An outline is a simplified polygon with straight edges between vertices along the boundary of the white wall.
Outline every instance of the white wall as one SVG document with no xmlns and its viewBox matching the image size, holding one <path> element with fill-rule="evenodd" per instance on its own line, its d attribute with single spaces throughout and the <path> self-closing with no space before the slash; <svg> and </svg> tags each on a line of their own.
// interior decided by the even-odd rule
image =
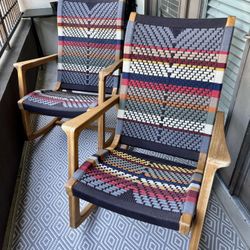
<svg viewBox="0 0 250 250">
<path fill-rule="evenodd" d="M 21 11 L 23 11 L 27 9 L 43 8 L 47 8 L 50 7 L 50 0 L 18 0 Z"/>
</svg>

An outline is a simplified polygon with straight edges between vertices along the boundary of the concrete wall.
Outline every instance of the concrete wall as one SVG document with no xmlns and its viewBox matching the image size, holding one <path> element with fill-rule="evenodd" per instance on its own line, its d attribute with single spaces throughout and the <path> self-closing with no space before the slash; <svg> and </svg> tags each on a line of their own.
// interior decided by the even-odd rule
<svg viewBox="0 0 250 250">
<path fill-rule="evenodd" d="M 31 27 L 31 23 L 30 20 L 25 20 L 20 23 L 19 28 L 16 32 L 16 34 L 11 41 L 11 49 L 3 54 L 0 60 L 0 122 L 1 126 L 0 133 L 0 174 L 1 178 L 0 185 L 0 249 L 2 249 L 3 240 L 13 195 L 15 188 L 16 180 L 23 148 L 24 136 L 20 110 L 19 109 L 17 103 L 19 99 L 18 83 L 16 70 L 13 67 L 13 63 L 37 57 L 37 49 Z M 27 79 L 28 91 L 34 90 L 37 76 L 37 69 L 33 70 L 29 70 L 26 75 Z"/>
<path fill-rule="evenodd" d="M 52 54 L 57 53 L 57 22 L 56 17 L 51 17 L 49 18 L 35 18 L 34 20 L 35 26 L 39 39 L 44 55 L 48 55 Z"/>
<path fill-rule="evenodd" d="M 250 42 L 248 41 L 247 49 L 248 53 L 247 59 L 244 68 L 235 104 L 233 111 L 231 120 L 228 128 L 227 135 L 227 141 L 232 161 L 231 166 L 221 171 L 221 175 L 225 183 L 228 185 L 231 179 L 240 151 L 246 131 L 250 117 L 250 100 L 249 96 L 250 90 L 250 86 L 249 82 L 250 76 Z"/>
<path fill-rule="evenodd" d="M 43 8 L 47 8 L 50 7 L 50 0 L 18 0 L 21 11 L 23 11 L 27 9 Z"/>
</svg>

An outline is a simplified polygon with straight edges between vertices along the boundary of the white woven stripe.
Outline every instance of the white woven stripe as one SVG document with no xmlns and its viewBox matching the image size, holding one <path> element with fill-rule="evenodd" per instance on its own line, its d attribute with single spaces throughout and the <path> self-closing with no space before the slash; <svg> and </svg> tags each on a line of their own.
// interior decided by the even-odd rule
<svg viewBox="0 0 250 250">
<path fill-rule="evenodd" d="M 89 28 L 91 29 L 80 27 L 65 27 L 63 28 L 64 32 L 64 36 L 71 37 L 85 38 L 104 39 L 114 40 L 118 38 L 121 39 L 121 31 L 112 29 L 108 29 L 104 28 L 105 29 L 97 28 Z"/>
<path fill-rule="evenodd" d="M 103 68 L 104 67 L 99 67 L 95 65 L 93 66 L 88 66 L 81 64 L 82 65 L 78 64 L 71 64 L 67 63 L 67 64 L 65 63 L 61 64 L 63 63 L 58 63 L 58 70 L 67 70 L 77 72 L 86 72 L 88 71 L 90 73 L 99 73 Z"/>
<path fill-rule="evenodd" d="M 165 116 L 162 122 L 162 117 L 157 115 L 152 115 L 148 113 L 141 113 L 133 111 L 123 110 L 119 110 L 118 113 L 118 118 L 125 120 L 130 120 L 155 125 L 162 125 L 163 127 L 179 129 L 186 131 L 203 133 L 209 135 L 211 135 L 213 126 L 209 124 L 202 123 L 189 121 L 190 120 L 175 119 L 171 117 Z"/>
</svg>

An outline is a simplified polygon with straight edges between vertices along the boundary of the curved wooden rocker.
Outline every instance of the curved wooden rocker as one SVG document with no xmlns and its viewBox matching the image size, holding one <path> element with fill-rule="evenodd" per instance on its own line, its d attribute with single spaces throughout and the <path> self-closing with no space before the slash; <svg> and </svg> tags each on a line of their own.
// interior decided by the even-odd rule
<svg viewBox="0 0 250 250">
<path fill-rule="evenodd" d="M 89 110 L 102 102 L 117 93 L 119 86 L 119 72 L 115 70 L 121 67 L 121 52 L 123 44 L 123 25 L 126 0 L 120 0 L 105 1 L 97 0 L 90 2 L 86 0 L 77 1 L 59 0 L 58 7 L 58 54 L 52 55 L 13 64 L 18 73 L 19 91 L 20 99 L 18 103 L 22 116 L 24 127 L 28 140 L 34 139 L 46 133 L 56 125 L 60 125 L 63 123 L 62 119 L 73 118 Z M 58 59 L 58 81 L 54 90 L 40 90 L 27 93 L 26 72 L 31 69 L 42 65 L 57 59 Z M 34 132 L 31 127 L 30 114 L 34 113 L 56 117 L 44 127 Z M 99 133 L 104 133 L 104 116 L 102 120 L 103 125 L 99 127 Z M 101 84 L 101 93 L 102 97 L 98 97 L 98 85 Z M 114 137 L 114 129 L 110 128 L 106 128 L 106 132 L 111 132 Z M 98 129 L 98 125 L 90 125 L 89 129 Z M 105 141 L 98 143 L 99 148 L 104 147 Z M 102 73 L 99 79 L 99 71 L 106 68 L 108 69 Z M 81 9 L 83 13 L 78 13 L 77 9 Z M 92 12 L 93 7 L 98 11 Z M 107 77 L 106 86 L 104 84 Z M 113 69 L 112 73 L 108 72 Z"/>
<path fill-rule="evenodd" d="M 23 106 L 23 103 L 27 94 L 26 72 L 31 69 L 35 68 L 48 63 L 52 61 L 57 60 L 58 56 L 56 53 L 52 55 L 26 61 L 15 63 L 14 66 L 17 70 L 18 76 L 19 91 L 19 95 L 21 99 L 18 101 L 18 105 L 21 111 L 23 123 L 26 135 L 28 140 L 32 140 L 45 134 L 49 132 L 53 127 L 57 125 L 61 125 L 64 123 L 61 117 L 57 117 L 55 118 L 42 128 L 34 132 L 32 130 L 31 123 L 30 112 L 26 111 Z M 122 59 L 116 61 L 111 65 L 110 65 L 99 72 L 99 81 L 98 85 L 100 86 L 100 94 L 98 94 L 98 103 L 104 102 L 105 98 L 105 84 L 106 78 L 114 73 L 118 69 L 122 68 L 122 63 L 123 63 Z M 98 140 L 98 147 L 102 148 L 110 144 L 114 136 L 115 130 L 112 128 L 105 128 L 105 121 L 103 116 L 101 120 L 100 118 L 99 126 L 88 125 L 88 129 L 98 130 L 99 128 L 99 133 L 104 135 L 105 131 L 107 132 L 111 132 L 112 134 L 106 142 L 103 140 L 104 136 L 101 140 Z M 61 85 L 58 81 L 54 91 L 60 90 Z M 116 94 L 117 89 L 113 89 L 112 96 Z"/>
<path fill-rule="evenodd" d="M 57 53 L 52 55 L 26 61 L 15 63 L 14 66 L 17 70 L 18 78 L 19 93 L 19 97 L 22 98 L 18 101 L 18 105 L 21 111 L 23 123 L 25 131 L 26 136 L 28 140 L 32 140 L 45 134 L 49 132 L 56 124 L 56 122 L 60 120 L 60 118 L 55 118 L 45 126 L 37 131 L 33 132 L 32 129 L 31 125 L 30 112 L 26 111 L 23 107 L 23 103 L 24 99 L 23 99 L 27 94 L 26 72 L 31 69 L 38 67 L 47 63 L 56 60 L 58 57 Z M 59 89 L 58 85 L 55 90 Z"/>
<path fill-rule="evenodd" d="M 233 29 L 235 18 L 198 20 L 182 19 L 170 19 L 142 16 L 132 13 L 128 25 L 125 43 L 122 82 L 119 96 L 113 96 L 88 112 L 64 123 L 62 129 L 67 133 L 68 143 L 69 179 L 65 186 L 69 199 L 70 226 L 75 228 L 80 225 L 95 208 L 99 206 L 132 218 L 178 231 L 182 234 L 188 235 L 191 231 L 190 249 L 194 250 L 198 248 L 214 177 L 217 170 L 230 165 L 230 157 L 227 147 L 224 132 L 224 114 L 217 110 L 223 76 L 226 65 Z M 119 104 L 116 134 L 111 145 L 99 151 L 80 166 L 78 164 L 78 138 L 81 131 L 85 129 L 95 120 L 99 120 L 99 125 L 103 126 L 103 115 L 112 107 Z M 89 202 L 82 212 L 79 205 L 79 198 Z M 124 144 L 137 148 L 143 148 L 143 152 L 120 147 Z M 157 154 L 147 154 L 148 150 Z M 103 133 L 99 133 L 99 137 L 103 137 Z"/>
</svg>

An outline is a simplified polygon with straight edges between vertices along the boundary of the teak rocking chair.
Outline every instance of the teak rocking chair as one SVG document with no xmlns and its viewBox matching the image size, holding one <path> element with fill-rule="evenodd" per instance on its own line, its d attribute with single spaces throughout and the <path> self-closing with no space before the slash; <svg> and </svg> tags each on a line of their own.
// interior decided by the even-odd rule
<svg viewBox="0 0 250 250">
<path fill-rule="evenodd" d="M 69 198 L 70 227 L 76 227 L 98 206 L 146 222 L 176 230 L 183 234 L 191 232 L 190 249 L 194 250 L 198 248 L 208 202 L 216 169 L 227 167 L 230 163 L 230 157 L 226 144 L 224 133 L 224 120 L 222 112 L 217 112 L 217 108 L 232 35 L 235 18 L 231 17 L 224 19 L 169 19 L 157 17 L 142 16 L 132 13 L 129 21 L 125 40 L 123 69 L 120 95 L 114 96 L 89 112 L 65 123 L 62 127 L 68 137 L 70 175 L 74 175 L 67 181 L 66 188 Z M 93 121 L 102 117 L 105 112 L 119 102 L 118 120 L 115 137 L 110 147 L 99 151 L 78 168 L 78 149 L 77 140 L 80 132 Z M 85 208 L 80 212 L 79 197 L 89 202 Z M 121 145 L 131 146 L 145 151 L 133 150 L 129 147 L 125 148 Z M 105 75 L 111 74 L 111 70 L 101 72 Z"/>
<path fill-rule="evenodd" d="M 125 7 L 126 0 L 59 0 L 58 7 L 58 56 L 57 54 L 14 64 L 18 72 L 20 100 L 18 103 L 22 113 L 23 122 L 27 137 L 30 140 L 48 132 L 56 124 L 62 125 L 61 118 L 71 118 L 81 114 L 94 107 L 103 100 L 97 96 L 99 84 L 102 97 L 104 90 L 104 79 L 99 77 L 100 70 L 109 66 L 114 70 L 123 62 L 120 60 L 123 43 L 123 27 Z M 26 80 L 25 75 L 28 70 L 57 59 L 58 57 L 58 81 L 55 90 L 40 90 L 27 94 Z M 36 113 L 56 117 L 47 125 L 41 129 L 35 132 L 32 131 L 30 117 L 30 113 Z M 105 93 L 113 95 L 117 94 L 117 90 L 119 86 L 119 73 L 117 70 L 112 76 L 108 76 L 105 83 Z"/>
</svg>

